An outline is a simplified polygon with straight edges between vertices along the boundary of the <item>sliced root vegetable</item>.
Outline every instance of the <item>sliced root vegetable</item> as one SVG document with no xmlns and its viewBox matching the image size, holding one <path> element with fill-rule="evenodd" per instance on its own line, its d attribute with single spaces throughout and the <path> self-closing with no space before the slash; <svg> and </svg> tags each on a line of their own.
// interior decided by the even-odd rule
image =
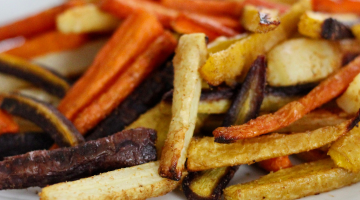
<svg viewBox="0 0 360 200">
<path fill-rule="evenodd" d="M 164 67 L 156 71 L 147 78 L 115 109 L 101 122 L 91 131 L 86 135 L 86 140 L 92 140 L 107 136 L 122 130 L 127 126 L 132 123 L 142 114 L 154 106 L 160 101 L 163 94 L 168 91 L 173 87 L 173 68 L 169 61 Z M 161 151 L 157 154 L 160 155 Z M 158 136 L 158 140 L 161 138 Z"/>
<path fill-rule="evenodd" d="M 283 169 L 287 168 L 292 167 L 292 164 L 288 156 L 283 156 L 279 157 L 273 158 L 270 159 L 261 161 L 257 163 L 260 167 L 269 172 L 275 172 L 281 169 Z"/>
<path fill-rule="evenodd" d="M 127 17 L 129 16 L 133 13 L 137 11 L 145 11 L 150 13 L 156 16 L 161 23 L 166 27 L 171 27 L 170 25 L 172 21 L 176 18 L 179 12 L 179 11 L 168 8 L 154 2 L 148 1 L 130 0 L 132 1 L 124 0 L 102 0 L 100 3 L 100 8 L 122 19 Z"/>
<path fill-rule="evenodd" d="M 308 94 L 299 100 L 289 103 L 273 114 L 263 115 L 243 125 L 237 126 L 216 128 L 213 133 L 216 138 L 216 141 L 230 142 L 239 139 L 252 137 L 271 132 L 286 126 L 299 119 L 311 111 L 329 101 L 343 92 L 347 88 L 350 83 L 360 71 L 360 57 L 357 57 L 356 59 L 325 80 L 323 81 Z"/>
<path fill-rule="evenodd" d="M 3 74 L 11 75 L 29 82 L 37 86 L 58 97 L 63 97 L 70 87 L 70 83 L 63 77 L 47 69 L 36 64 L 31 63 L 28 61 L 18 57 L 4 54 L 0 54 L 0 73 L 5 73 Z"/>
<path fill-rule="evenodd" d="M 251 138 L 240 140 L 230 144 L 222 144 L 214 142 L 214 138 L 210 137 L 207 137 L 199 139 L 193 139 L 189 146 L 188 153 L 187 167 L 189 171 L 197 171 L 226 166 L 233 166 L 243 164 L 252 164 L 252 163 L 272 158 L 294 154 L 319 148 L 325 145 L 335 141 L 351 130 L 359 121 L 359 116 L 335 126 L 329 126 L 310 131 L 300 133 L 284 134 L 280 134 L 276 133 L 259 137 Z"/>
<path fill-rule="evenodd" d="M 51 136 L 54 140 L 59 146 L 75 146 L 85 141 L 84 139 L 71 122 L 62 115 L 56 108 L 49 104 L 44 103 L 27 97 L 13 94 L 0 94 L 0 108 L 5 110 L 11 114 L 27 119 L 35 123 Z"/>
<path fill-rule="evenodd" d="M 20 133 L 22 132 L 18 133 L 14 133 L 16 134 L 11 133 L 1 134 L 0 137 L 0 160 L 2 160 L 6 157 L 13 156 L 21 154 L 24 154 L 30 151 L 47 149 L 52 145 L 54 141 L 52 139 L 48 134 L 41 132 L 28 132 Z"/>
<path fill-rule="evenodd" d="M 0 179 L 2 183 L 0 189 L 16 189 L 25 188 L 33 186 L 38 186 L 42 187 L 47 185 L 89 176 L 100 172 L 138 165 L 156 160 L 156 151 L 154 145 L 156 138 L 156 132 L 151 129 L 140 128 L 124 131 L 111 136 L 94 141 L 89 141 L 74 147 L 62 148 L 55 150 L 42 150 L 30 152 L 20 155 L 5 158 L 0 164 L 0 170 L 2 175 Z"/>
<path fill-rule="evenodd" d="M 300 132 L 311 131 L 322 127 L 329 126 L 334 126 L 338 124 L 342 123 L 347 120 L 347 116 L 340 116 L 339 113 L 333 113 L 327 110 L 322 109 L 318 109 L 307 114 L 305 116 L 294 122 L 288 126 L 278 130 L 276 131 L 282 133 Z"/>
<path fill-rule="evenodd" d="M 298 29 L 301 34 L 309 37 L 318 39 L 322 38 L 330 40 L 337 40 L 349 38 L 353 38 L 353 34 L 352 34 L 349 26 L 359 21 L 359 16 L 352 14 L 333 14 L 319 13 L 311 11 L 308 11 L 301 16 Z"/>
<path fill-rule="evenodd" d="M 118 76 L 116 81 L 103 92 L 99 97 L 95 99 L 74 118 L 74 125 L 82 134 L 94 127 L 109 114 L 142 82 L 151 71 L 165 62 L 168 57 L 173 53 L 176 47 L 177 43 L 176 39 L 168 32 L 166 32 L 157 38 L 154 42 L 149 45 L 145 51 L 138 56 L 135 60 L 123 73 Z"/>
<path fill-rule="evenodd" d="M 89 41 L 89 36 L 82 34 L 64 34 L 57 31 L 50 31 L 37 36 L 25 41 L 25 43 L 20 46 L 14 48 L 6 51 L 4 53 L 24 58 L 29 59 L 42 55 L 49 53 L 57 52 L 65 50 L 73 49 L 81 46 Z"/>
<path fill-rule="evenodd" d="M 279 26 L 280 24 L 278 13 L 278 11 L 260 7 L 256 7 L 251 5 L 245 5 L 241 20 L 244 28 L 249 31 L 259 33 L 265 33 L 273 30 Z"/>
<path fill-rule="evenodd" d="M 337 1 L 331 0 L 311 0 L 312 2 L 313 10 L 317 11 L 333 13 L 349 13 L 360 14 L 360 2 L 355 0 L 335 0 Z"/>
<path fill-rule="evenodd" d="M 79 112 L 85 108 L 88 105 L 110 86 L 117 78 L 129 65 L 136 57 L 146 50 L 149 45 L 159 36 L 163 33 L 163 29 L 161 25 L 154 16 L 146 12 L 139 12 L 126 19 L 122 25 L 117 30 L 112 37 L 100 51 L 97 55 L 92 65 L 87 71 L 73 86 L 62 100 L 58 108 L 68 119 L 73 120 Z"/>
<path fill-rule="evenodd" d="M 329 159 L 328 159 L 318 161 L 299 165 L 266 175 L 257 180 L 242 184 L 230 186 L 224 190 L 225 199 L 251 200 L 258 199 L 297 199 L 306 196 L 313 195 L 339 188 L 347 186 L 360 181 L 360 173 L 352 173 L 342 168 L 338 167 Z"/>
<path fill-rule="evenodd" d="M 56 16 L 64 11 L 68 7 L 65 5 L 62 5 L 43 11 L 34 15 L 7 25 L 0 27 L 0 41 L 5 39 L 19 36 L 23 36 L 28 37 L 43 33 L 56 28 Z M 44 43 L 40 44 L 44 46 Z"/>
<path fill-rule="evenodd" d="M 208 52 L 211 53 L 215 53 L 226 49 L 234 43 L 242 39 L 246 38 L 247 34 L 245 33 L 246 34 L 242 34 L 232 37 L 226 37 L 222 36 L 217 38 L 217 39 L 212 42 L 208 44 Z"/>
<path fill-rule="evenodd" d="M 172 9 L 192 12 L 207 14 L 209 15 L 230 16 L 235 18 L 239 18 L 241 15 L 244 3 L 239 1 L 228 1 L 206 0 L 161 0 L 161 4 Z"/>
<path fill-rule="evenodd" d="M 58 30 L 63 33 L 79 33 L 100 32 L 106 32 L 114 30 L 119 24 L 119 20 L 110 14 L 102 12 L 96 5 L 90 4 L 85 5 L 76 7 L 69 9 L 57 16 L 56 22 Z"/>
<path fill-rule="evenodd" d="M 344 93 L 338 98 L 336 100 L 337 105 L 347 113 L 352 114 L 354 114 L 359 110 L 360 106 L 360 99 L 359 95 L 357 95 L 360 91 L 360 75 L 358 74 L 349 85 Z"/>
<path fill-rule="evenodd" d="M 91 198 L 102 200 L 117 198 L 126 199 L 126 198 L 138 200 L 164 195 L 173 190 L 179 185 L 180 181 L 174 181 L 160 177 L 157 173 L 159 166 L 159 162 L 150 162 L 150 163 L 104 173 L 99 175 L 71 182 L 65 182 L 43 188 L 42 192 L 40 194 L 40 198 L 44 200 L 58 199 L 59 200 L 66 200 L 70 199 L 87 200 Z"/>
<path fill-rule="evenodd" d="M 266 0 L 245 0 L 244 4 L 248 4 L 256 6 L 265 7 L 267 8 L 279 10 L 280 13 L 284 13 L 290 10 L 291 8 L 290 6 L 282 3 L 276 2 L 273 1 L 273 2 Z"/>
<path fill-rule="evenodd" d="M 2 110 L 0 110 L 0 133 L 15 133 L 19 131 L 19 127 L 17 123 L 13 120 L 12 116 L 8 114 L 8 113 Z"/>
<path fill-rule="evenodd" d="M 180 39 L 173 62 L 174 68 L 174 94 L 172 110 L 172 118 L 168 134 L 163 148 L 159 170 L 160 176 L 176 180 L 180 180 L 182 176 L 182 173 L 185 168 L 186 154 L 187 149 L 193 135 L 195 127 L 195 120 L 197 115 L 198 103 L 200 98 L 201 88 L 201 79 L 198 70 L 201 65 L 205 62 L 207 56 L 206 43 L 206 39 L 204 34 L 191 34 L 187 35 L 183 35 Z"/>
<path fill-rule="evenodd" d="M 159 104 L 154 107 L 154 108 L 150 109 L 142 115 L 135 121 L 129 125 L 126 129 L 130 129 L 140 127 L 150 128 L 156 130 L 157 134 L 157 138 L 155 146 L 157 151 L 157 155 L 161 155 L 161 152 L 163 147 L 169 130 L 169 126 L 171 121 L 171 113 L 170 115 L 166 114 L 163 114 L 160 110 L 160 106 Z M 160 156 L 158 156 L 158 160 L 160 160 Z"/>
<path fill-rule="evenodd" d="M 359 143 L 360 139 L 360 128 L 358 127 L 353 128 L 348 134 L 336 141 L 331 145 L 329 150 L 328 153 L 336 164 L 338 166 L 346 169 L 356 173 L 360 171 L 360 159 L 358 155 L 359 155 L 360 151 L 360 147 Z"/>
<path fill-rule="evenodd" d="M 252 63 L 258 55 L 263 54 L 268 51 L 277 44 L 289 37 L 292 33 L 296 31 L 299 18 L 305 11 L 310 9 L 310 4 L 308 0 L 303 0 L 293 6 L 292 9 L 281 17 L 281 25 L 273 31 L 263 34 L 253 34 L 241 40 L 236 42 L 227 49 L 210 55 L 205 65 L 202 66 L 200 70 L 201 75 L 210 85 L 218 85 L 225 81 L 230 79 L 233 80 L 240 76 L 244 78 Z"/>
<path fill-rule="evenodd" d="M 182 184 L 182 188 L 187 199 L 200 200 L 215 200 L 220 199 L 224 189 L 230 181 L 239 167 L 238 165 L 234 167 L 226 167 L 208 170 L 200 172 L 191 172 L 183 179 Z"/>
<path fill-rule="evenodd" d="M 340 68 L 342 59 L 342 54 L 338 45 L 333 42 L 322 40 L 316 40 L 304 38 L 297 38 L 288 40 L 278 45 L 268 52 L 268 61 L 267 82 L 272 86 L 292 86 L 321 81 Z M 319 52 L 318 49 L 324 49 Z"/>
<path fill-rule="evenodd" d="M 355 25 L 351 28 L 352 32 L 357 39 L 360 40 L 360 24 L 357 24 Z"/>
</svg>

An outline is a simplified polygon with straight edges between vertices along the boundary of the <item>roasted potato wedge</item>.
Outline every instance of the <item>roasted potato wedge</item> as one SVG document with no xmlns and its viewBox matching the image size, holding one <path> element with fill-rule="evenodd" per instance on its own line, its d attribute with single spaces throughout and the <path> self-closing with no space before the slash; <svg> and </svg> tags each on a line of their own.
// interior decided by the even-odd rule
<svg viewBox="0 0 360 200">
<path fill-rule="evenodd" d="M 242 24 L 246 30 L 257 33 L 266 33 L 273 30 L 279 26 L 280 24 L 279 15 L 279 11 L 277 10 L 269 9 L 261 7 L 256 7 L 252 5 L 246 5 L 243 10 L 242 19 L 241 17 Z"/>
<path fill-rule="evenodd" d="M 358 95 L 360 92 L 360 74 L 358 75 L 357 75 L 346 90 L 336 101 L 338 106 L 344 110 L 346 112 L 350 114 L 354 114 L 359 110 L 360 106 L 360 96 Z"/>
</svg>

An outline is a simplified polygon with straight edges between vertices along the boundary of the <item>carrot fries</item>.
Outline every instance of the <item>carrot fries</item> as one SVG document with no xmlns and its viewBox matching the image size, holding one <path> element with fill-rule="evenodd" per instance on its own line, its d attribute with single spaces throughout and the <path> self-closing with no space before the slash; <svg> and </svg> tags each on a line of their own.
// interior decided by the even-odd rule
<svg viewBox="0 0 360 200">
<path fill-rule="evenodd" d="M 91 67 L 87 71 L 74 85 L 60 103 L 58 108 L 67 118 L 71 120 L 75 119 L 76 115 L 95 99 L 98 98 L 102 91 L 106 91 L 107 87 L 114 83 L 120 74 L 125 71 L 129 63 L 131 62 L 149 46 L 155 39 L 157 37 L 163 33 L 163 29 L 155 17 L 146 12 L 139 12 L 129 17 L 117 30 L 109 41 L 100 51 L 96 57 Z"/>
<path fill-rule="evenodd" d="M 7 133 L 15 133 L 19 131 L 19 127 L 12 118 L 9 114 L 2 110 L 0 110 L 0 134 Z"/>
<path fill-rule="evenodd" d="M 347 88 L 349 84 L 360 71 L 360 56 L 359 56 L 345 67 L 341 68 L 337 73 L 328 78 L 315 88 L 307 95 L 297 101 L 294 101 L 286 105 L 273 114 L 263 115 L 243 125 L 228 127 L 218 127 L 213 133 L 217 142 L 228 142 L 245 138 L 253 137 L 274 131 L 278 129 L 286 126 L 299 119 L 311 111 L 334 98 L 343 92 Z"/>
<path fill-rule="evenodd" d="M 3 40 L 9 38 L 20 36 L 30 37 L 47 31 L 55 29 L 56 25 L 56 16 L 65 10 L 67 6 L 65 5 L 59 5 L 61 6 L 54 7 L 24 19 L 4 26 L 0 28 L 0 40 Z M 41 44 L 41 45 L 46 46 L 46 45 Z"/>
<path fill-rule="evenodd" d="M 288 156 L 283 156 L 279 157 L 273 158 L 266 160 L 265 160 L 258 162 L 258 164 L 259 166 L 267 171 L 271 172 L 275 172 L 281 169 L 283 169 L 288 168 L 292 166 L 292 164 Z"/>
<path fill-rule="evenodd" d="M 24 44 L 18 47 L 16 47 L 5 52 L 4 53 L 24 58 L 29 59 L 48 53 L 61 51 L 76 48 L 88 42 L 88 36 L 81 34 L 64 34 L 57 31 L 51 31 L 37 36 L 28 40 L 26 40 Z"/>
<path fill-rule="evenodd" d="M 137 87 L 152 70 L 164 62 L 173 52 L 176 46 L 177 42 L 173 36 L 169 32 L 166 32 L 156 39 L 147 49 L 146 51 L 139 55 L 133 63 L 117 78 L 117 81 L 112 84 L 107 91 L 102 94 L 81 112 L 77 116 L 74 121 L 74 123 L 78 130 L 83 133 L 92 128 L 103 119 L 119 104 Z"/>
<path fill-rule="evenodd" d="M 331 0 L 312 0 L 313 10 L 317 11 L 335 13 L 353 13 L 360 14 L 360 2 L 355 0 L 335 0 L 337 1 Z"/>
</svg>

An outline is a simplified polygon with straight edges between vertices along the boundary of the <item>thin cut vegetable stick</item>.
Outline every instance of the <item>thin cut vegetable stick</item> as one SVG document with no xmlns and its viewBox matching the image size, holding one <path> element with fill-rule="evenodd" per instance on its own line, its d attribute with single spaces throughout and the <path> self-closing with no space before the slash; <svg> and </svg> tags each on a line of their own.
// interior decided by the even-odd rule
<svg viewBox="0 0 360 200">
<path fill-rule="evenodd" d="M 177 44 L 176 39 L 168 32 L 166 32 L 159 37 L 148 47 L 146 51 L 142 53 L 126 71 L 118 77 L 116 82 L 110 86 L 110 88 L 88 106 L 84 110 L 78 114 L 74 121 L 76 128 L 82 133 L 84 133 L 92 128 L 103 119 L 118 105 L 133 91 L 152 70 L 164 62 L 173 52 Z"/>
<path fill-rule="evenodd" d="M 342 68 L 335 74 L 323 81 L 308 94 L 297 101 L 294 101 L 286 105 L 273 114 L 263 115 L 243 125 L 237 126 L 216 128 L 213 133 L 217 142 L 227 142 L 240 139 L 253 137 L 274 131 L 280 128 L 285 127 L 304 116 L 306 114 L 318 107 L 329 101 L 343 92 L 358 73 L 360 73 L 360 55 L 357 58 L 346 66 Z"/>
<path fill-rule="evenodd" d="M 178 10 L 194 12 L 211 15 L 226 16 L 230 16 L 235 18 L 239 18 L 241 15 L 242 9 L 244 4 L 240 1 L 229 1 L 207 0 L 162 0 L 161 2 L 164 6 Z"/>
<path fill-rule="evenodd" d="M 100 3 L 100 8 L 120 18 L 125 18 L 134 12 L 137 11 L 141 10 L 146 11 L 156 16 L 162 24 L 166 27 L 170 27 L 171 22 L 175 19 L 179 12 L 175 10 L 167 8 L 161 5 L 154 2 L 149 1 L 129 0 L 102 0 Z"/>
<path fill-rule="evenodd" d="M 289 5 L 273 2 L 271 2 L 267 0 L 245 0 L 245 3 L 243 4 L 250 4 L 256 6 L 267 7 L 265 8 L 275 9 L 279 10 L 280 13 L 283 13 L 289 10 L 290 8 L 290 6 Z"/>
<path fill-rule="evenodd" d="M 259 166 L 267 171 L 271 172 L 275 172 L 281 169 L 283 169 L 288 168 L 292 166 L 292 164 L 289 158 L 289 156 L 280 156 L 282 157 L 273 158 L 266 160 L 265 160 L 258 162 L 258 164 Z"/>
<path fill-rule="evenodd" d="M 316 11 L 326 12 L 335 13 L 353 13 L 360 14 L 360 1 L 354 0 L 335 0 L 337 1 L 331 0 L 312 0 L 313 10 Z"/>
<path fill-rule="evenodd" d="M 2 110 L 0 110 L 0 134 L 7 133 L 17 133 L 19 131 L 19 127 L 12 118 L 9 114 Z"/>
<path fill-rule="evenodd" d="M 210 30 L 202 25 L 199 24 L 185 15 L 183 14 L 181 14 L 173 21 L 172 26 L 172 27 L 176 32 L 184 34 L 199 33 L 204 33 L 209 39 L 211 41 L 215 40 L 218 37 L 222 35 L 218 33 L 211 30 Z"/>
<path fill-rule="evenodd" d="M 118 76 L 120 74 L 125 70 L 129 63 L 133 61 L 137 56 L 147 49 L 147 48 L 155 39 L 157 37 L 163 33 L 163 29 L 161 25 L 154 16 L 146 12 L 138 12 L 127 19 L 114 34 L 108 43 L 101 49 L 92 65 L 82 78 L 71 88 L 65 97 L 60 103 L 58 109 L 69 119 L 74 119 L 75 115 L 88 105 L 96 98 L 100 95 L 102 91 L 114 82 Z"/>
<path fill-rule="evenodd" d="M 4 53 L 28 59 L 48 53 L 61 51 L 76 48 L 84 44 L 89 40 L 88 36 L 81 34 L 64 34 L 57 31 L 51 31 L 25 41 L 23 45 L 9 50 Z"/>
<path fill-rule="evenodd" d="M 65 10 L 67 6 L 63 5 L 61 5 L 44 11 L 34 15 L 7 25 L 4 26 L 0 28 L 0 40 L 2 40 L 18 36 L 23 36 L 28 37 L 54 29 L 55 29 L 56 25 L 55 18 L 56 20 L 56 16 Z"/>
</svg>

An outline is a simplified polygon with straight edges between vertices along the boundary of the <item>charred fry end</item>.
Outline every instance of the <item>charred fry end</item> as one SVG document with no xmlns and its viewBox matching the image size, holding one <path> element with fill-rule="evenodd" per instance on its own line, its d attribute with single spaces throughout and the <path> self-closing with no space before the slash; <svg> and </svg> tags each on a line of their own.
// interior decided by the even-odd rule
<svg viewBox="0 0 360 200">
<path fill-rule="evenodd" d="M 325 39 L 332 40 L 339 40 L 349 38 L 354 38 L 354 36 L 350 28 L 338 21 L 332 18 L 329 18 L 325 20 L 322 26 L 321 37 Z"/>
</svg>

